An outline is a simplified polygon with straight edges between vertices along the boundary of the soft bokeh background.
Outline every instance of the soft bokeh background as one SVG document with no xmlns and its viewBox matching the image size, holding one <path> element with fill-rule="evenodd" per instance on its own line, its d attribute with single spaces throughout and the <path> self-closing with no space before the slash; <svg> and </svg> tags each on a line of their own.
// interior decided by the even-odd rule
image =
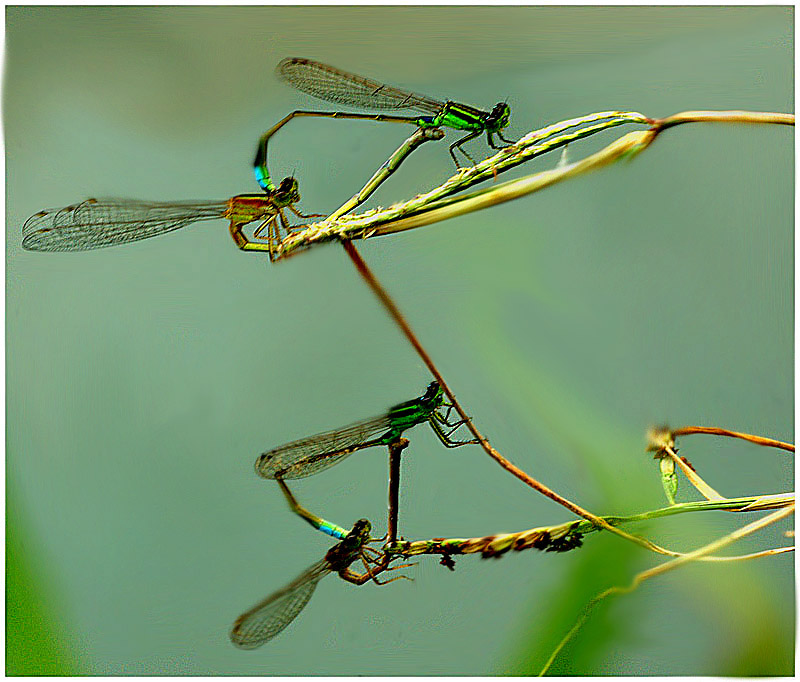
<svg viewBox="0 0 800 682">
<path fill-rule="evenodd" d="M 75 254 L 27 253 L 20 249 L 20 226 L 36 211 L 99 195 L 158 200 L 219 199 L 256 190 L 250 166 L 258 135 L 290 109 L 326 106 L 275 80 L 273 66 L 284 56 L 307 56 L 429 94 L 488 107 L 506 97 L 513 108 L 512 137 L 551 122 L 600 110 L 625 108 L 658 117 L 689 109 L 793 110 L 793 20 L 791 8 L 8 8 L 4 112 L 7 170 L 7 291 L 8 671 L 116 674 L 482 674 L 535 672 L 592 596 L 658 561 L 614 537 L 592 536 L 581 551 L 560 555 L 526 552 L 490 562 L 463 556 L 452 574 L 426 556 L 409 572 L 416 580 L 358 588 L 329 577 L 291 628 L 261 650 L 241 652 L 226 637 L 233 618 L 325 554 L 331 542 L 290 514 L 276 486 L 254 476 L 253 458 L 264 449 L 367 416 L 420 393 L 431 378 L 335 244 L 277 265 L 235 249 L 221 220 L 124 247 Z M 493 209 L 359 246 L 482 429 L 505 455 L 555 489 L 597 513 L 630 513 L 664 505 L 656 465 L 644 450 L 645 429 L 656 423 L 719 425 L 793 441 L 792 316 L 793 130 L 776 126 L 695 125 L 674 129 L 637 159 Z M 560 674 L 792 674 L 794 609 L 792 556 L 743 563 L 688 566 L 601 606 L 552 668 Z M 427 429 L 417 428 L 403 466 L 401 530 L 407 538 L 480 535 L 565 521 L 570 514 L 508 476 L 477 448 L 444 450 Z M 306 211 L 331 211 L 354 192 L 411 129 L 359 122 L 299 120 L 280 133 L 271 146 L 272 173 L 299 177 Z M 344 526 L 365 515 L 384 532 L 386 456 L 372 450 L 294 486 L 301 501 Z M 681 449 L 719 491 L 732 496 L 790 489 L 793 461 L 784 453 L 696 436 Z M 454 171 L 443 142 L 422 147 L 374 197 L 382 205 L 436 185 Z M 689 550 L 753 519 L 719 513 L 675 518 L 635 529 L 674 549 Z M 736 554 L 785 544 L 786 523 L 736 545 Z M 625 131 L 569 148 L 574 160 Z M 553 156 L 524 167 L 518 175 L 554 165 Z M 489 150 L 477 140 L 468 148 L 479 159 Z"/>
</svg>

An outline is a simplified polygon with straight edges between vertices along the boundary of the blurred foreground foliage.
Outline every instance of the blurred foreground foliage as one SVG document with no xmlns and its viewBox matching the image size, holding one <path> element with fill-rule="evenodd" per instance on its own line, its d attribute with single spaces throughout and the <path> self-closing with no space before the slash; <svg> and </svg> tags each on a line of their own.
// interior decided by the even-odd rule
<svg viewBox="0 0 800 682">
<path fill-rule="evenodd" d="M 20 515 L 13 484 L 9 482 L 7 486 L 6 503 L 6 676 L 59 675 L 75 675 L 81 672 L 78 662 L 60 635 L 58 624 L 46 595 L 52 592 L 46 577 L 42 575 L 41 567 L 45 565 L 32 546 L 31 535 L 26 529 Z"/>
</svg>

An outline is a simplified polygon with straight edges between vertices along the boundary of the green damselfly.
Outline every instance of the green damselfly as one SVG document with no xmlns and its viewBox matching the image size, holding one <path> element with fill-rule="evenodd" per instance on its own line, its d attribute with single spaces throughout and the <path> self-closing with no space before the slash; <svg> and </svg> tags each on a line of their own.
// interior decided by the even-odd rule
<svg viewBox="0 0 800 682">
<path fill-rule="evenodd" d="M 309 116 L 349 119 L 363 119 L 384 122 L 408 123 L 423 128 L 446 127 L 468 133 L 450 146 L 449 150 L 455 164 L 460 167 L 454 151 L 458 148 L 472 163 L 472 159 L 461 145 L 485 132 L 490 148 L 501 149 L 494 142 L 493 135 L 510 145 L 514 142 L 503 137 L 501 130 L 509 125 L 511 107 L 505 102 L 497 103 L 490 112 L 451 100 L 443 101 L 389 86 L 374 80 L 353 74 L 329 65 L 305 58 L 286 58 L 279 63 L 276 69 L 277 76 L 300 90 L 321 99 L 339 104 L 374 110 L 410 110 L 424 114 L 420 116 L 400 116 L 343 112 L 326 112 L 297 110 L 289 114 L 267 131 L 261 138 L 254 163 L 257 180 L 265 189 L 269 180 L 267 165 L 267 143 L 270 137 L 294 117 Z"/>
<path fill-rule="evenodd" d="M 408 576 L 398 576 L 386 581 L 378 581 L 376 576 L 386 570 L 393 570 L 404 566 L 388 567 L 390 560 L 388 556 L 369 547 L 371 526 L 368 520 L 360 518 L 338 544 L 329 549 L 324 558 L 311 566 L 287 586 L 275 592 L 236 619 L 230 633 L 231 640 L 238 648 L 253 649 L 271 640 L 292 622 L 309 601 L 319 581 L 330 573 L 337 572 L 342 579 L 357 585 L 363 584 L 370 580 L 380 585 Z M 350 565 L 360 559 L 365 569 L 365 573 L 356 573 L 350 569 Z"/>
<path fill-rule="evenodd" d="M 449 448 L 478 442 L 453 440 L 449 437 L 463 424 L 463 420 L 451 422 L 450 417 L 454 406 L 444 401 L 444 392 L 436 381 L 430 383 L 423 396 L 395 405 L 382 415 L 355 423 L 343 428 L 298 440 L 263 453 L 256 459 L 255 468 L 259 476 L 277 480 L 292 510 L 320 531 L 340 539 L 344 530 L 311 513 L 300 505 L 284 483 L 284 479 L 304 478 L 329 468 L 358 450 L 376 446 L 388 446 L 390 457 L 388 530 L 393 541 L 397 530 L 398 498 L 400 467 L 400 452 L 408 445 L 408 441 L 400 437 L 403 432 L 421 423 L 428 423 L 439 440 Z"/>
<path fill-rule="evenodd" d="M 398 439 L 403 432 L 419 424 L 428 423 L 440 441 L 447 447 L 451 448 L 476 442 L 451 440 L 450 436 L 463 424 L 463 420 L 454 422 L 449 421 L 453 406 L 444 401 L 444 392 L 435 380 L 430 383 L 425 393 L 421 396 L 394 406 L 382 415 L 361 421 L 339 429 L 298 440 L 265 452 L 257 458 L 255 466 L 258 475 L 270 479 L 295 479 L 310 476 L 331 467 L 356 451 L 370 447 L 390 444 Z M 440 411 L 443 407 L 447 410 L 443 415 Z"/>
<path fill-rule="evenodd" d="M 272 256 L 281 238 L 277 220 L 287 233 L 290 228 L 283 211 L 287 208 L 302 218 L 316 217 L 299 213 L 293 205 L 300 200 L 298 181 L 293 178 L 285 178 L 276 188 L 273 184 L 262 194 L 241 194 L 224 201 L 182 202 L 150 202 L 122 199 L 88 199 L 79 204 L 39 212 L 24 222 L 22 245 L 24 249 L 43 251 L 80 251 L 137 241 L 182 228 L 196 222 L 218 219 L 229 220 L 230 233 L 238 247 L 243 250 L 266 251 Z M 260 222 L 253 232 L 253 240 L 245 236 L 242 228 L 256 221 Z"/>
</svg>

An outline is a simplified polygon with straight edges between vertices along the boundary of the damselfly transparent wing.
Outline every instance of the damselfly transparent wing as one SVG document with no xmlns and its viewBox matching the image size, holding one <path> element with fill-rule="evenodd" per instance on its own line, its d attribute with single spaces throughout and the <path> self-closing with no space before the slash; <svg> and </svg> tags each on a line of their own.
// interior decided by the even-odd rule
<svg viewBox="0 0 800 682">
<path fill-rule="evenodd" d="M 228 202 L 186 202 L 162 203 L 120 199 L 89 199 L 78 204 L 59 209 L 49 209 L 36 214 L 27 220 L 23 226 L 23 248 L 30 250 L 49 251 L 76 251 L 105 247 L 144 239 L 182 228 L 194 222 L 224 218 L 228 209 Z"/>
<path fill-rule="evenodd" d="M 309 601 L 319 581 L 332 571 L 331 564 L 324 558 L 310 567 L 290 584 L 277 591 L 237 618 L 230 633 L 230 637 L 233 643 L 240 648 L 249 649 L 255 648 L 271 640 L 292 622 Z"/>
<path fill-rule="evenodd" d="M 302 58 L 288 58 L 281 61 L 276 68 L 277 75 L 297 89 L 324 100 L 346 105 L 379 110 L 402 109 L 411 109 L 433 115 L 439 114 L 445 103 L 420 94 L 413 93 L 389 86 L 368 78 L 356 75 L 316 61 Z"/>
<path fill-rule="evenodd" d="M 263 453 L 256 459 L 256 473 L 265 478 L 273 478 L 293 479 L 306 477 L 329 468 L 357 450 L 373 445 L 375 440 L 389 432 L 391 424 L 390 417 L 386 414 L 381 416 L 359 422 L 338 430 L 327 432 L 295 441 Z"/>
</svg>

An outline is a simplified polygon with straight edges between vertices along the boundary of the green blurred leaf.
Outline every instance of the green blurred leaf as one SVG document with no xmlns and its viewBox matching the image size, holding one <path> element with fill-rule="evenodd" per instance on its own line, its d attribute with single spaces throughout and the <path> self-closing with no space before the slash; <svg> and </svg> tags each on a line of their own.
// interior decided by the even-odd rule
<svg viewBox="0 0 800 682">
<path fill-rule="evenodd" d="M 25 527 L 20 510 L 15 498 L 13 486 L 9 483 L 7 489 L 6 516 L 6 675 L 74 675 L 80 672 L 76 659 L 64 642 L 54 615 L 47 607 L 53 602 L 45 595 L 49 591 L 46 578 L 41 575 L 42 562 L 32 547 L 31 534 Z"/>
<path fill-rule="evenodd" d="M 561 580 L 564 589 L 552 593 L 548 602 L 538 604 L 531 614 L 529 625 L 521 625 L 522 636 L 511 662 L 502 673 L 512 675 L 538 675 L 542 667 L 564 636 L 580 617 L 587 603 L 605 589 L 613 585 L 625 585 L 637 570 L 637 565 L 643 555 L 640 549 L 632 544 L 613 540 L 604 542 L 598 537 L 599 542 L 588 545 L 571 555 L 580 558 L 572 564 Z M 624 642 L 631 637 L 635 624 L 618 617 L 611 617 L 609 607 L 616 604 L 618 599 L 613 597 L 596 605 L 587 621 L 560 653 L 549 670 L 547 675 L 595 675 L 601 672 L 600 664 L 608 659 L 609 651 L 624 648 Z M 559 556 L 545 555 L 542 560 L 558 560 Z"/>
</svg>

